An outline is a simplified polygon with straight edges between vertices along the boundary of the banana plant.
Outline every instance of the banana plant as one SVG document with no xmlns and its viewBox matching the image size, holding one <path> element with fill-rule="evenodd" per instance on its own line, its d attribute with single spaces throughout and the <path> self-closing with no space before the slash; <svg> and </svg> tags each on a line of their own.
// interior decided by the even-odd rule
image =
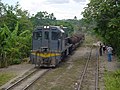
<svg viewBox="0 0 120 90">
<path fill-rule="evenodd" d="M 18 60 L 21 56 L 22 58 L 22 55 L 26 54 L 27 50 L 29 50 L 30 46 L 29 47 L 30 41 L 29 43 L 31 36 L 30 31 L 28 30 L 24 30 L 22 33 L 18 34 L 19 27 L 19 23 L 17 21 L 17 23 L 14 30 L 11 32 L 5 24 L 4 27 L 0 29 L 0 44 L 1 42 L 0 47 L 1 45 L 0 50 L 1 55 L 5 53 L 6 53 L 6 59 L 9 59 L 10 62 L 14 62 L 12 61 L 17 58 Z"/>
</svg>

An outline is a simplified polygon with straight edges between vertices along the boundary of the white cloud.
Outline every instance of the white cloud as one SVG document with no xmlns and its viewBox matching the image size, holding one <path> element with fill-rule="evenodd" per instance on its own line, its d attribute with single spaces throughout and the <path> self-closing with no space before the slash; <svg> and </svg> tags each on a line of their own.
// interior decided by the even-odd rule
<svg viewBox="0 0 120 90">
<path fill-rule="evenodd" d="M 86 2 L 86 0 L 74 0 L 72 1 L 79 2 Z"/>
<path fill-rule="evenodd" d="M 69 3 L 69 0 L 46 0 L 46 2 L 53 4 L 60 4 Z"/>
<path fill-rule="evenodd" d="M 19 1 L 20 4 L 22 8 L 29 11 L 31 15 L 32 14 L 35 14 L 40 11 L 47 11 L 49 13 L 54 13 L 54 16 L 58 19 L 73 19 L 75 15 L 76 16 L 78 17 L 76 18 L 80 18 L 82 17 L 81 15 L 81 11 L 82 13 L 83 9 L 86 5 L 86 2 L 87 4 L 89 0 L 16 0 Z M 7 2 L 12 2 L 12 1 L 16 2 L 13 0 L 6 0 L 6 2 L 9 1 Z"/>
</svg>

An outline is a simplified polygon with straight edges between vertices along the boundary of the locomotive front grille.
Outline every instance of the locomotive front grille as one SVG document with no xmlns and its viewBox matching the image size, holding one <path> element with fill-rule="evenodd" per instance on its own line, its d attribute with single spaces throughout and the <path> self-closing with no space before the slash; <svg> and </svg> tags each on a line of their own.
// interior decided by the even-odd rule
<svg viewBox="0 0 120 90">
<path fill-rule="evenodd" d="M 43 63 L 44 64 L 50 64 L 51 62 L 50 58 L 44 58 L 42 59 Z"/>
</svg>

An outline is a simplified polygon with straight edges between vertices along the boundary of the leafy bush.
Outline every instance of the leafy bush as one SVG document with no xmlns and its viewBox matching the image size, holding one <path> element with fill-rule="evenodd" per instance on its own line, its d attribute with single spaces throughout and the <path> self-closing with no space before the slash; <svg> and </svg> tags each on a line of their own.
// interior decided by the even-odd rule
<svg viewBox="0 0 120 90">
<path fill-rule="evenodd" d="M 120 90 L 120 70 L 117 71 L 112 73 L 110 73 L 106 72 L 105 77 L 105 90 Z"/>
<path fill-rule="evenodd" d="M 12 63 L 13 64 L 20 64 L 21 62 L 21 60 L 19 59 L 14 59 Z"/>
</svg>

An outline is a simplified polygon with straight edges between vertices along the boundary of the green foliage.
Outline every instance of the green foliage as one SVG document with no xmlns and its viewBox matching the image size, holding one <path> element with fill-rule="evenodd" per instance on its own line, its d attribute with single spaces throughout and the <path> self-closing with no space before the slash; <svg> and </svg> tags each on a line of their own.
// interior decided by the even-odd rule
<svg viewBox="0 0 120 90">
<path fill-rule="evenodd" d="M 38 13 L 30 18 L 30 19 L 32 22 L 34 27 L 38 26 L 49 25 L 53 25 L 55 23 L 56 19 L 57 18 L 55 18 L 53 13 L 49 14 L 45 11 L 43 12 L 39 11 L 41 12 L 36 12 Z"/>
<path fill-rule="evenodd" d="M 120 48 L 120 24 L 119 26 L 120 20 L 120 4 L 118 0 L 91 0 L 89 4 L 88 3 L 88 7 L 86 7 L 84 13 L 83 11 L 84 20 L 85 18 L 88 22 L 92 22 L 96 23 L 93 25 L 95 25 L 94 30 L 96 34 L 102 37 L 104 42 L 107 44 L 111 44 L 113 47 L 117 55 L 120 55 L 119 46 Z"/>
<path fill-rule="evenodd" d="M 20 64 L 21 63 L 20 59 L 14 59 L 12 63 L 13 64 Z"/>
<path fill-rule="evenodd" d="M 120 70 L 117 71 L 113 73 L 110 73 L 106 72 L 105 77 L 105 90 L 119 90 L 120 88 L 120 81 L 119 83 L 120 79 Z"/>
<path fill-rule="evenodd" d="M 25 30 L 25 31 L 19 34 L 18 33 L 18 27 L 19 27 L 18 23 L 17 23 L 14 30 L 11 32 L 5 24 L 4 28 L 1 28 L 0 36 L 1 36 L 3 40 L 0 42 L 2 43 L 1 46 L 5 46 L 0 49 L 1 50 L 1 54 L 3 54 L 3 56 L 6 52 L 6 57 L 2 57 L 5 59 L 8 59 L 8 57 L 11 61 L 8 63 L 14 64 L 21 63 L 17 61 L 19 60 L 16 60 L 16 58 L 21 58 L 23 55 L 24 52 L 24 56 L 28 56 L 26 55 L 28 51 L 30 48 L 29 41 L 31 37 L 30 31 L 29 30 Z M 14 60 L 15 58 L 15 62 Z"/>
<path fill-rule="evenodd" d="M 20 33 L 26 29 L 30 30 L 34 29 L 33 28 L 31 21 L 29 19 L 29 15 L 27 11 L 26 10 L 22 10 L 20 7 L 19 3 L 18 3 L 14 6 L 11 5 L 11 6 L 7 4 L 4 5 L 1 1 L 0 4 L 1 2 L 0 7 L 1 7 L 0 10 L 1 11 L 0 14 L 0 23 L 1 21 L 0 27 L 4 27 L 4 23 L 7 27 L 8 25 L 8 29 L 9 27 L 10 31 L 13 31 L 15 26 L 18 21 L 19 23 L 19 31 Z"/>
<path fill-rule="evenodd" d="M 2 66 L 3 67 L 9 64 L 6 63 L 12 64 L 14 63 L 18 63 L 17 59 L 21 59 L 28 56 L 29 52 L 30 52 L 31 44 L 31 33 L 33 29 L 33 26 L 31 21 L 30 21 L 28 12 L 26 10 L 22 10 L 20 7 L 19 3 L 18 3 L 14 6 L 11 5 L 11 6 L 7 4 L 3 4 L 0 0 L 0 23 L 1 21 L 0 28 L 0 62 Z"/>
<path fill-rule="evenodd" d="M 66 20 L 67 21 L 62 20 L 58 20 L 55 25 L 58 26 L 62 25 L 63 27 L 67 27 L 68 29 L 68 34 L 70 35 L 74 32 L 74 28 L 72 24 L 70 23 L 72 22 L 70 22 Z"/>
</svg>

